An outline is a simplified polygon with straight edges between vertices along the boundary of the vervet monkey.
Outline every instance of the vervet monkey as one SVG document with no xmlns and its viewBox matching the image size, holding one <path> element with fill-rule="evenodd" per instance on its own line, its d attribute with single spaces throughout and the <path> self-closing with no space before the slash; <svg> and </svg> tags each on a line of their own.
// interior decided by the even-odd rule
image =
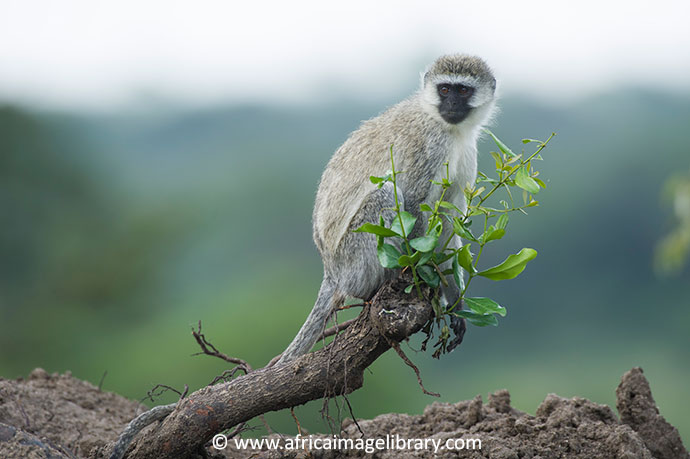
<svg viewBox="0 0 690 459">
<path fill-rule="evenodd" d="M 421 236 L 424 230 L 419 206 L 423 203 L 433 204 L 440 197 L 441 187 L 432 185 L 431 180 L 439 181 L 446 176 L 446 161 L 453 185 L 443 198 L 464 211 L 467 207 L 462 189 L 475 183 L 477 171 L 477 140 L 481 129 L 491 118 L 495 105 L 496 80 L 487 64 L 481 58 L 460 54 L 439 57 L 423 75 L 420 91 L 374 118 L 364 122 L 334 154 L 321 177 L 313 213 L 313 237 L 324 264 L 324 276 L 314 307 L 299 332 L 284 352 L 278 363 L 286 363 L 309 351 L 316 342 L 333 310 L 342 304 L 346 297 L 369 300 L 386 280 L 398 274 L 393 270 L 382 268 L 377 257 L 376 236 L 366 233 L 354 233 L 353 230 L 368 222 L 378 224 L 381 215 L 389 226 L 394 216 L 395 199 L 393 185 L 389 182 L 380 188 L 370 182 L 369 176 L 382 176 L 391 169 L 390 150 L 392 146 L 396 170 L 405 171 L 397 177 L 398 200 L 403 209 L 419 218 L 411 238 Z M 442 302 L 453 305 L 461 292 L 451 280 L 448 287 L 442 288 Z M 457 336 L 449 349 L 459 344 L 465 329 L 464 319 L 455 318 L 452 326 Z M 445 241 L 453 231 L 447 227 L 442 237 Z M 459 247 L 460 239 L 454 236 L 453 247 Z"/>
</svg>

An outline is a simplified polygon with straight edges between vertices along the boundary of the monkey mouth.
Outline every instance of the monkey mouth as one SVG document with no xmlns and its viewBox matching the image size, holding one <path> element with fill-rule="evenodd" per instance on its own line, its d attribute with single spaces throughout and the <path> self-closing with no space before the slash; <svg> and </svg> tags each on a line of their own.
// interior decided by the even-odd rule
<svg viewBox="0 0 690 459">
<path fill-rule="evenodd" d="M 440 114 L 444 121 L 450 124 L 457 124 L 464 120 L 467 116 L 469 114 L 469 110 L 462 110 L 458 111 L 441 111 Z"/>
</svg>

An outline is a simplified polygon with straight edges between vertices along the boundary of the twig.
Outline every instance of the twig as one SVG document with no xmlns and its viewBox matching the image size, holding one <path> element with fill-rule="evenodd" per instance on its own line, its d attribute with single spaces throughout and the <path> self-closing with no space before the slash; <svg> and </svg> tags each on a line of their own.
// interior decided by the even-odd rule
<svg viewBox="0 0 690 459">
<path fill-rule="evenodd" d="M 290 407 L 290 412 L 297 426 L 298 431 L 299 435 L 302 435 L 302 429 L 298 419 L 295 414 L 294 409 L 294 407 Z"/>
<path fill-rule="evenodd" d="M 250 430 L 247 425 L 247 423 L 242 423 L 238 425 L 231 431 L 225 436 L 228 438 L 232 438 L 245 431 Z"/>
<path fill-rule="evenodd" d="M 244 370 L 241 366 L 237 366 L 231 369 L 227 370 L 226 370 L 221 374 L 217 376 L 213 379 L 209 385 L 214 385 L 220 381 L 222 381 L 226 382 L 232 379 L 232 378 L 238 371 L 242 371 Z"/>
<path fill-rule="evenodd" d="M 101 392 L 103 384 L 108 372 L 107 373 L 107 369 L 103 374 L 99 382 L 98 387 L 98 391 Z"/>
<path fill-rule="evenodd" d="M 273 433 L 273 431 L 270 426 L 267 422 L 263 414 L 260 416 L 259 417 L 262 422 L 264 426 L 264 427 L 269 435 Z"/>
<path fill-rule="evenodd" d="M 170 386 L 162 384 L 158 384 L 148 391 L 146 396 L 140 400 L 143 401 L 148 399 L 152 402 L 155 402 L 154 397 L 158 397 L 165 393 L 166 391 L 170 391 L 174 392 L 178 395 L 181 400 L 186 393 L 188 389 L 188 385 L 185 385 L 185 390 L 184 394 L 178 390 Z M 156 393 L 156 390 L 160 390 L 160 392 Z"/>
<path fill-rule="evenodd" d="M 419 369 L 414 365 L 404 353 L 400 347 L 399 343 L 391 341 L 390 344 L 391 346 L 397 353 L 406 364 L 413 369 L 417 377 L 419 385 L 424 393 L 428 395 L 436 397 L 440 397 L 440 394 L 432 392 L 427 391 L 424 386 L 421 377 Z"/>
<path fill-rule="evenodd" d="M 218 350 L 214 345 L 209 342 L 201 331 L 201 320 L 199 320 L 197 330 L 192 330 L 192 334 L 203 351 L 192 355 L 204 355 L 202 354 L 213 356 L 232 364 L 238 365 L 246 374 L 252 371 L 251 366 L 245 361 L 241 359 L 233 357 L 230 357 Z"/>
<path fill-rule="evenodd" d="M 344 322 L 331 327 L 323 332 L 319 339 L 321 339 L 332 336 L 346 329 L 350 326 L 356 322 L 357 318 L 353 318 Z"/>
<path fill-rule="evenodd" d="M 368 303 L 366 302 L 362 303 L 349 304 L 338 307 L 337 310 L 338 311 L 346 310 L 355 307 L 363 307 Z"/>
<path fill-rule="evenodd" d="M 343 399 L 344 398 L 350 412 L 352 419 L 358 430 L 362 435 L 365 435 L 361 427 L 358 423 L 353 411 L 353 409 L 346 395 L 343 395 Z"/>
</svg>

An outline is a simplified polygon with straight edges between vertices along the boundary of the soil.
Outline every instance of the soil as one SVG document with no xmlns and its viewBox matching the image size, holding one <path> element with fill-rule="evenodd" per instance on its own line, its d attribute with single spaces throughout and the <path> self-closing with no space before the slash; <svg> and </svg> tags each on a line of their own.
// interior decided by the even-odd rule
<svg viewBox="0 0 690 459">
<path fill-rule="evenodd" d="M 548 394 L 533 416 L 510 407 L 510 394 L 504 390 L 490 395 L 486 404 L 479 395 L 472 400 L 449 404 L 435 403 L 428 406 L 422 415 L 386 414 L 371 420 L 345 421 L 340 437 L 355 440 L 395 438 L 440 440 L 477 438 L 481 440 L 481 449 L 452 450 L 415 449 L 416 443 L 404 451 L 392 448 L 367 452 L 353 449 L 296 451 L 239 450 L 229 447 L 220 452 L 209 447 L 206 454 L 213 458 L 293 458 L 302 457 L 319 458 L 364 457 L 387 458 L 407 457 L 472 458 L 513 459 L 522 458 L 690 459 L 677 430 L 665 421 L 657 409 L 648 383 L 641 369 L 635 367 L 624 375 L 616 391 L 619 419 L 610 407 L 579 398 L 566 399 L 553 394 Z M 0 379 L 0 458 L 102 458 L 108 444 L 116 439 L 129 420 L 145 410 L 144 406 L 115 394 L 101 391 L 92 384 L 74 378 L 69 374 L 49 374 L 41 369 L 35 369 L 27 379 L 10 380 Z M 312 435 L 311 440 L 334 440 L 332 435 Z M 268 439 L 281 439 L 276 434 Z"/>
</svg>

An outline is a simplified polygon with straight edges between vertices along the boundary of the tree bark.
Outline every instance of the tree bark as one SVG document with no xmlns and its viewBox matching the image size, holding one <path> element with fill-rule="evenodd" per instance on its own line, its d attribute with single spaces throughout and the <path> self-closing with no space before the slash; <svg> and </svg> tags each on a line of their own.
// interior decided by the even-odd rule
<svg viewBox="0 0 690 459">
<path fill-rule="evenodd" d="M 416 293 L 406 294 L 402 290 L 409 284 L 409 280 L 397 279 L 384 285 L 360 314 L 356 322 L 338 336 L 325 348 L 305 355 L 284 365 L 260 369 L 225 383 L 206 387 L 181 400 L 173 412 L 156 427 L 142 433 L 129 449 L 128 458 L 143 459 L 188 457 L 196 452 L 216 434 L 264 413 L 292 407 L 320 398 L 351 393 L 363 385 L 363 371 L 394 344 L 402 341 L 420 330 L 434 314 L 425 288 L 425 298 L 420 299 Z"/>
</svg>

